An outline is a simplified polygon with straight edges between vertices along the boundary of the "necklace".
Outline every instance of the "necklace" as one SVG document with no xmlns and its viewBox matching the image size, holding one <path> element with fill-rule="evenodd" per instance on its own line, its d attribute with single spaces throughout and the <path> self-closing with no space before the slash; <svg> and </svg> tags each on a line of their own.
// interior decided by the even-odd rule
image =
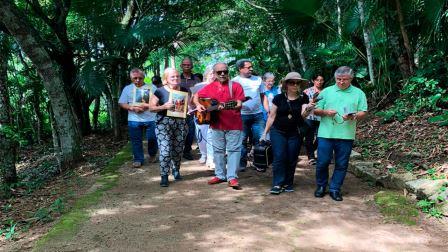
<svg viewBox="0 0 448 252">
<path fill-rule="evenodd" d="M 292 109 L 289 98 L 288 97 L 286 93 L 285 92 L 285 96 L 287 100 L 288 108 L 289 106 L 289 111 L 288 116 L 287 116 L 290 121 L 293 117 L 292 114 Z"/>
</svg>

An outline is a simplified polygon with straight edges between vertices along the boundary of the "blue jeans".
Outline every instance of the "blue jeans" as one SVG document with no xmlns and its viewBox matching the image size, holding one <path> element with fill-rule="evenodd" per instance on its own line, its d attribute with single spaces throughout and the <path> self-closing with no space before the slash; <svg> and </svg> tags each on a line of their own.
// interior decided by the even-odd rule
<svg viewBox="0 0 448 252">
<path fill-rule="evenodd" d="M 213 147 L 213 158 L 215 165 L 215 176 L 223 180 L 229 180 L 237 177 L 237 171 L 239 163 L 240 157 L 241 139 L 241 135 L 242 135 L 240 130 L 222 130 L 212 129 L 211 131 Z M 227 152 L 227 158 L 224 156 Z"/>
<path fill-rule="evenodd" d="M 194 116 L 187 115 L 186 121 L 188 126 L 188 132 L 185 141 L 183 153 L 190 153 L 192 150 L 192 145 L 194 140 L 195 134 L 195 129 Z"/>
<path fill-rule="evenodd" d="M 242 147 L 241 152 L 240 167 L 245 168 L 247 164 L 247 154 L 248 138 L 250 138 L 252 145 L 258 144 L 260 138 L 264 130 L 265 126 L 265 122 L 263 117 L 263 113 L 258 113 L 256 114 L 246 115 L 242 115 L 243 128 L 242 137 Z"/>
<path fill-rule="evenodd" d="M 134 159 L 134 162 L 139 162 L 144 163 L 144 157 L 142 140 L 143 134 L 143 130 L 146 129 L 146 137 L 148 144 L 148 154 L 151 156 L 155 156 L 157 153 L 158 147 L 155 132 L 155 122 L 153 121 L 144 122 L 128 121 L 128 125 L 129 135 L 131 142 Z"/>
<path fill-rule="evenodd" d="M 272 186 L 292 186 L 294 181 L 294 175 L 296 168 L 298 157 L 297 153 L 299 152 L 302 140 L 298 133 L 285 133 L 278 130 L 274 128 L 271 128 L 270 133 L 271 140 L 273 153 L 273 177 Z"/>
<path fill-rule="evenodd" d="M 318 142 L 316 172 L 316 181 L 318 186 L 326 187 L 328 183 L 329 170 L 328 168 L 334 153 L 335 161 L 335 166 L 334 170 L 329 187 L 329 191 L 337 191 L 339 192 L 345 178 L 348 166 L 350 156 L 353 144 L 353 140 L 339 139 L 335 139 L 323 138 L 319 137 Z"/>
</svg>

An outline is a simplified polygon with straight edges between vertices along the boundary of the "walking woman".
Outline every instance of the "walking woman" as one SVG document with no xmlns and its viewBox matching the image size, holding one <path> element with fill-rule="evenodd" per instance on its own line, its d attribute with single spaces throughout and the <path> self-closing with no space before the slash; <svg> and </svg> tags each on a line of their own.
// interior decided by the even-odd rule
<svg viewBox="0 0 448 252">
<path fill-rule="evenodd" d="M 199 149 L 201 154 L 199 161 L 200 164 L 206 164 L 209 168 L 214 168 L 213 155 L 213 149 L 211 137 L 211 129 L 209 129 L 209 124 L 204 124 L 198 125 L 195 119 L 196 131 L 196 136 L 198 144 Z M 211 66 L 205 68 L 204 75 L 205 82 L 198 83 L 194 86 L 190 88 L 192 95 L 194 95 L 207 85 L 215 80 L 214 72 Z"/>
<path fill-rule="evenodd" d="M 265 129 L 262 138 L 265 139 L 266 134 L 270 131 L 270 139 L 272 144 L 273 156 L 273 177 L 271 193 L 277 195 L 283 192 L 293 192 L 294 175 L 298 159 L 298 153 L 300 149 L 302 141 L 298 128 L 305 124 L 304 118 L 309 114 L 314 107 L 313 103 L 308 104 L 309 102 L 308 96 L 302 92 L 307 87 L 307 80 L 302 78 L 300 74 L 296 72 L 291 72 L 286 75 L 282 88 L 284 93 L 276 95 L 273 100 L 273 104 L 269 114 Z"/>
<path fill-rule="evenodd" d="M 162 77 L 162 81 L 164 85 L 156 90 L 150 101 L 149 108 L 152 112 L 157 112 L 156 125 L 156 132 L 160 153 L 159 155 L 161 179 L 160 186 L 165 187 L 169 186 L 168 176 L 171 170 L 175 180 L 181 180 L 182 178 L 179 171 L 180 167 L 181 158 L 183 151 L 184 143 L 187 131 L 187 126 L 184 118 L 173 117 L 167 116 L 167 110 L 173 108 L 174 104 L 169 99 L 170 91 L 174 90 L 188 92 L 187 88 L 180 87 L 180 79 L 179 72 L 173 68 L 166 68 Z"/>
<path fill-rule="evenodd" d="M 310 113 L 307 117 L 305 122 L 306 122 L 308 126 L 308 130 L 305 136 L 305 144 L 307 152 L 308 160 L 309 165 L 315 165 L 316 163 L 315 151 L 317 148 L 317 138 L 316 140 L 317 129 L 319 128 L 320 120 L 320 116 L 314 115 L 314 113 Z M 304 92 L 308 97 L 311 102 L 316 103 L 317 98 L 319 94 L 323 89 L 324 85 L 324 79 L 322 75 L 317 74 L 312 77 L 313 87 L 307 88 Z"/>
</svg>

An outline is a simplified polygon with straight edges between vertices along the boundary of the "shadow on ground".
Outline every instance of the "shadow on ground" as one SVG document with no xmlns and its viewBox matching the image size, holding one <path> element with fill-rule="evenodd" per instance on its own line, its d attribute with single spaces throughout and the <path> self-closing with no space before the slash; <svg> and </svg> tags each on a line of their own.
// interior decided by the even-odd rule
<svg viewBox="0 0 448 252">
<path fill-rule="evenodd" d="M 158 164 L 145 165 L 142 169 L 134 169 L 129 162 L 121 170 L 122 174 L 118 186 L 106 193 L 100 204 L 90 210 L 91 218 L 81 229 L 75 238 L 49 242 L 41 250 L 50 251 L 292 251 L 296 250 L 315 251 L 445 251 L 447 242 L 445 237 L 428 233 L 425 229 L 396 224 L 386 223 L 371 201 L 377 189 L 369 186 L 351 175 L 347 177 L 344 187 L 344 202 L 334 202 L 327 196 L 322 199 L 314 198 L 314 168 L 305 164 L 306 159 L 297 166 L 295 182 L 295 192 L 275 196 L 268 193 L 270 187 L 271 171 L 261 173 L 251 170 L 239 174 L 242 190 L 232 190 L 225 183 L 211 186 L 206 183 L 213 173 L 196 161 L 183 162 L 182 166 L 183 182 L 171 182 L 168 188 L 159 188 L 159 179 Z"/>
</svg>

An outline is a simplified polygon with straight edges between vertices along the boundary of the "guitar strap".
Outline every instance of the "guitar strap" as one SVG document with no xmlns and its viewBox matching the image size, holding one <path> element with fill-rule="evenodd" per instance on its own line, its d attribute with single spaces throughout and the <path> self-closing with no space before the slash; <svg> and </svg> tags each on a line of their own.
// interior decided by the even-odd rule
<svg viewBox="0 0 448 252">
<path fill-rule="evenodd" d="M 232 85 L 233 83 L 230 79 L 229 83 L 228 87 L 229 85 L 229 88 L 230 96 L 233 101 L 233 92 Z"/>
</svg>

